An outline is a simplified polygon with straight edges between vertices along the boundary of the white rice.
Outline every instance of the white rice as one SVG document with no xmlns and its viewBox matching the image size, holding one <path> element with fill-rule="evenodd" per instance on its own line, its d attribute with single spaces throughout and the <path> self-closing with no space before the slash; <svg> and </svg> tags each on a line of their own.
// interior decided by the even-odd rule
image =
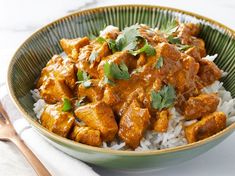
<svg viewBox="0 0 235 176">
<path fill-rule="evenodd" d="M 140 142 L 140 146 L 135 149 L 136 151 L 151 150 L 157 150 L 174 147 L 184 145 L 188 143 L 185 137 L 184 130 L 184 126 L 188 126 L 198 121 L 197 120 L 193 120 L 185 122 L 183 116 L 178 113 L 174 107 L 170 109 L 171 117 L 169 121 L 168 128 L 167 132 L 163 133 L 159 133 L 152 131 L 147 131 L 144 136 Z M 225 113 L 227 117 L 227 125 L 229 125 L 235 121 L 235 99 L 232 99 L 231 93 L 225 90 L 222 82 L 216 81 L 213 84 L 202 89 L 202 92 L 207 93 L 218 93 L 220 101 L 216 111 L 221 111 Z M 35 100 L 34 109 L 33 109 L 35 113 L 37 118 L 41 118 L 40 117 L 44 109 L 46 104 L 44 100 L 40 99 L 39 90 L 35 89 L 31 91 L 33 99 Z M 102 148 L 109 148 L 115 150 L 130 150 L 123 141 L 115 140 L 109 144 L 103 141 Z M 202 59 L 206 59 L 212 61 L 218 56 L 216 55 L 212 56 L 207 56 Z"/>
</svg>

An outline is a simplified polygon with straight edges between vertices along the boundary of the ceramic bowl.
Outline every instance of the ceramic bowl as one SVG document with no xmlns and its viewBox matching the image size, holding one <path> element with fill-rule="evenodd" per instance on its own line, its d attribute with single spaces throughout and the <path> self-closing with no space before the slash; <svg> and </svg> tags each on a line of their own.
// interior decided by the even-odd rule
<svg viewBox="0 0 235 176">
<path fill-rule="evenodd" d="M 50 132 L 38 123 L 35 115 L 33 111 L 33 100 L 29 91 L 34 88 L 34 84 L 42 69 L 53 55 L 63 52 L 58 42 L 62 38 L 75 38 L 81 36 L 86 36 L 91 34 L 98 35 L 99 31 L 103 29 L 105 25 L 113 25 L 121 28 L 138 23 L 143 23 L 157 28 L 172 18 L 176 18 L 183 22 L 195 22 L 200 24 L 201 31 L 199 37 L 203 38 L 206 44 L 207 54 L 213 55 L 218 52 L 218 56 L 215 62 L 220 68 L 229 73 L 223 80 L 225 89 L 229 90 L 234 98 L 235 94 L 235 34 L 233 30 L 213 20 L 193 13 L 171 8 L 157 6 L 135 5 L 123 5 L 117 6 L 101 7 L 77 12 L 61 18 L 45 26 L 30 36 L 18 49 L 14 55 L 9 65 L 7 82 L 10 94 L 17 107 L 30 124 L 43 136 L 56 147 L 66 153 L 85 162 L 105 167 L 128 169 L 155 168 L 161 168 L 166 167 L 189 160 L 207 151 L 221 142 L 233 132 L 235 124 L 230 125 L 224 130 L 213 136 L 195 143 L 168 149 L 148 151 L 118 151 L 107 149 L 94 147 L 78 143 L 62 137 Z"/>
</svg>

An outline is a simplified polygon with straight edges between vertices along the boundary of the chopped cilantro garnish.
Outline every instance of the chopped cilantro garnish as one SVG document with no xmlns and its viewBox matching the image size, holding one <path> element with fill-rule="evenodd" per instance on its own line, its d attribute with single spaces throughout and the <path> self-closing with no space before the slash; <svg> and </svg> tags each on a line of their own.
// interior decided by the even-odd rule
<svg viewBox="0 0 235 176">
<path fill-rule="evenodd" d="M 130 76 L 128 71 L 128 67 L 126 66 L 124 62 L 123 62 L 120 64 L 119 65 L 115 63 L 111 62 L 112 63 L 106 62 L 104 65 L 104 72 L 105 76 L 109 79 L 121 79 L 126 80 L 130 78 Z"/>
<path fill-rule="evenodd" d="M 138 30 L 139 26 L 138 24 L 134 25 L 133 25 L 129 27 L 126 27 L 122 32 L 122 34 L 121 34 L 117 37 L 116 42 L 115 40 L 117 50 L 121 51 L 126 50 L 134 50 L 136 48 L 137 44 L 138 36 L 139 38 L 140 34 Z"/>
<path fill-rule="evenodd" d="M 190 48 L 192 46 L 186 45 L 181 44 L 181 41 L 179 37 L 175 37 L 171 35 L 169 35 L 167 39 L 168 39 L 169 43 L 174 44 L 175 44 L 178 50 L 183 51 L 184 51 Z"/>
<path fill-rule="evenodd" d="M 67 112 L 71 110 L 72 108 L 72 106 L 70 100 L 67 98 L 63 98 L 63 104 L 62 111 Z"/>
<path fill-rule="evenodd" d="M 89 60 L 91 64 L 94 62 L 98 55 L 98 52 L 96 50 L 92 51 L 92 53 L 90 55 Z"/>
<path fill-rule="evenodd" d="M 177 28 L 178 30 L 178 26 L 179 26 L 177 21 L 175 20 L 171 21 L 169 21 L 164 25 L 160 28 L 160 31 L 168 35 L 170 35 L 175 32 L 176 32 Z"/>
<path fill-rule="evenodd" d="M 145 45 L 141 48 L 135 51 L 131 50 L 129 52 L 133 55 L 135 56 L 139 54 L 144 52 L 144 54 L 145 52 L 147 56 L 152 56 L 156 54 L 156 51 L 154 47 L 153 47 L 149 44 L 148 43 L 145 39 Z"/>
<path fill-rule="evenodd" d="M 82 85 L 87 88 L 91 86 L 90 76 L 89 76 L 87 72 L 83 71 L 78 71 L 77 74 L 78 83 L 84 84 Z"/>
<path fill-rule="evenodd" d="M 99 37 L 95 40 L 98 42 L 102 44 L 105 42 L 107 42 L 109 47 L 109 49 L 111 49 L 113 53 L 117 50 L 116 48 L 116 44 L 115 40 L 111 39 L 106 39 L 102 37 Z"/>
<path fill-rule="evenodd" d="M 189 45 L 185 45 L 179 44 L 177 45 L 176 45 L 178 49 L 178 50 L 182 51 L 186 51 L 188 49 L 192 47 Z"/>
<path fill-rule="evenodd" d="M 164 61 L 162 60 L 164 60 L 162 56 L 160 56 L 157 61 L 156 66 L 157 69 L 160 69 L 163 65 Z"/>
<path fill-rule="evenodd" d="M 167 39 L 168 39 L 169 43 L 174 44 L 181 44 L 181 41 L 179 37 L 175 37 L 171 35 L 169 35 Z"/>
<path fill-rule="evenodd" d="M 157 92 L 154 90 L 151 91 L 151 98 L 152 108 L 159 110 L 161 110 L 165 108 L 168 108 L 172 106 L 175 100 L 176 96 L 175 90 L 174 90 L 173 86 L 169 85 L 168 86 L 164 86 L 159 92 Z"/>
<path fill-rule="evenodd" d="M 96 41 L 99 43 L 103 44 L 105 41 L 106 43 L 106 39 L 102 37 L 101 38 L 100 36 L 96 38 Z"/>
<path fill-rule="evenodd" d="M 111 39 L 110 39 L 106 42 L 108 42 L 108 45 L 110 49 L 111 49 L 113 53 L 117 51 L 116 44 L 115 40 Z"/>
</svg>

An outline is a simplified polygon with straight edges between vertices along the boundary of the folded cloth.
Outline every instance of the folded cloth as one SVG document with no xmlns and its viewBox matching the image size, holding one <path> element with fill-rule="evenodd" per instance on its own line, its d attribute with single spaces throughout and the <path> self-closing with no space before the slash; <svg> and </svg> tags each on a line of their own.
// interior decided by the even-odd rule
<svg viewBox="0 0 235 176">
<path fill-rule="evenodd" d="M 25 143 L 33 152 L 47 168 L 52 175 L 55 176 L 98 176 L 98 174 L 94 172 L 92 168 L 84 163 L 66 154 L 55 148 L 50 144 L 40 135 L 32 128 L 30 126 L 28 122 L 24 119 L 20 113 L 16 108 L 10 99 L 9 95 L 3 95 L 6 89 L 7 88 L 1 87 L 0 90 L 0 98 L 3 105 L 5 109 L 8 113 L 15 128 L 17 132 Z M 16 148 L 9 143 L 0 142 L 0 152 L 1 156 L 0 165 L 0 175 L 32 175 L 32 169 L 22 169 L 22 163 L 16 163 L 19 162 L 24 162 L 23 158 L 18 156 L 13 155 L 21 155 Z M 26 168 L 30 166 L 26 164 Z M 26 172 L 31 172 L 30 174 Z M 16 170 L 19 169 L 19 172 Z"/>
</svg>

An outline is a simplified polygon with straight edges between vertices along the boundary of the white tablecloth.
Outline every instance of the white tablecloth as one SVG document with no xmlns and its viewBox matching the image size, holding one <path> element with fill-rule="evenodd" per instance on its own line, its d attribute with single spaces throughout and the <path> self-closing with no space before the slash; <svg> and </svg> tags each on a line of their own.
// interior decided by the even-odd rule
<svg viewBox="0 0 235 176">
<path fill-rule="evenodd" d="M 0 87 L 5 84 L 6 71 L 7 67 L 6 66 L 10 58 L 19 45 L 21 43 L 34 31 L 49 22 L 74 10 L 106 5 L 117 4 L 122 4 L 126 3 L 131 4 L 135 3 L 142 4 L 153 4 L 174 7 L 198 13 L 221 22 L 235 30 L 235 0 L 225 0 L 221 1 L 217 0 L 199 0 L 195 1 L 191 0 L 176 0 L 178 1 L 166 0 L 163 1 L 159 0 L 131 0 L 127 1 L 123 0 L 118 0 L 114 2 L 109 0 L 86 0 L 82 1 L 74 0 L 45 0 L 37 1 L 23 0 L 19 1 L 15 0 L 8 0 L 6 1 L 0 1 L 0 57 L 1 61 L 0 68 Z M 233 134 L 223 142 L 208 152 L 190 161 L 174 167 L 158 171 L 150 171 L 143 173 L 129 173 L 104 169 L 105 168 L 94 167 L 95 171 L 100 174 L 105 176 L 126 175 L 165 176 L 173 175 L 176 176 L 198 176 L 196 175 L 205 176 L 209 175 L 218 176 L 231 176 L 235 175 L 235 169 L 234 165 L 235 161 L 235 152 L 233 152 L 235 145 L 235 134 Z M 0 154 L 1 156 L 0 165 L 5 166 L 6 171 L 4 175 L 28 175 L 28 173 L 33 173 L 31 168 L 19 152 L 9 143 L 0 142 Z M 16 118 L 13 113 L 12 118 L 14 121 Z M 0 176 L 2 173 L 0 166 Z M 0 88 L 0 93 L 3 90 Z"/>
</svg>

